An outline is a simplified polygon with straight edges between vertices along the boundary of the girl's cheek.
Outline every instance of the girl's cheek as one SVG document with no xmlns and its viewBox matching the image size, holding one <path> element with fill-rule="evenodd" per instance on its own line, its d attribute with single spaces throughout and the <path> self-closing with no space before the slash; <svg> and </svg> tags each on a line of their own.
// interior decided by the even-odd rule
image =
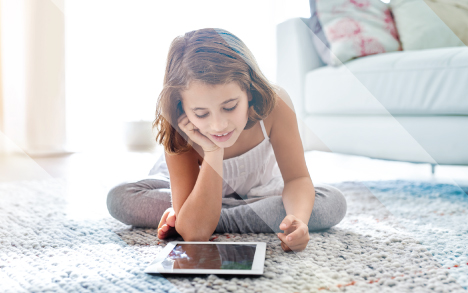
<svg viewBox="0 0 468 293">
<path fill-rule="evenodd" d="M 205 134 L 207 130 L 206 125 L 207 124 L 199 121 L 195 121 L 197 122 L 193 123 L 196 128 L 199 129 L 200 132 Z"/>
</svg>

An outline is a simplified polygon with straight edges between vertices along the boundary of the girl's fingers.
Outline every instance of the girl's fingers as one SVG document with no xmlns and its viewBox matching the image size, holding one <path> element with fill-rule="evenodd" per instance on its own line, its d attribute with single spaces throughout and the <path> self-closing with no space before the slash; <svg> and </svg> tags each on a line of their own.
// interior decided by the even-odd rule
<svg viewBox="0 0 468 293">
<path fill-rule="evenodd" d="M 305 225 L 305 227 L 301 227 L 296 230 L 293 232 L 287 235 L 283 233 L 278 233 L 277 235 L 280 239 L 282 241 L 281 245 L 284 251 L 288 251 L 292 250 L 295 251 L 299 251 L 304 249 L 304 242 L 306 241 L 305 245 L 307 245 L 309 238 L 308 233 L 308 229 Z M 289 237 L 291 237 L 291 240 L 289 240 Z M 304 237 L 307 236 L 307 238 Z"/>
<path fill-rule="evenodd" d="M 189 144 L 193 146 L 192 142 L 200 146 L 205 150 L 212 150 L 218 148 L 214 142 L 210 138 L 206 136 L 185 116 L 184 117 L 180 116 L 178 121 L 178 125 L 181 131 L 185 133 L 188 136 L 187 141 Z"/>
<path fill-rule="evenodd" d="M 178 123 L 181 123 L 182 120 L 188 117 L 187 116 L 185 113 L 181 115 L 178 119 Z"/>
<path fill-rule="evenodd" d="M 288 242 L 296 240 L 301 238 L 305 236 L 305 234 L 309 231 L 305 231 L 307 230 L 305 227 L 301 226 L 301 227 L 297 229 L 293 232 L 287 235 L 286 238 L 286 239 Z"/>
<path fill-rule="evenodd" d="M 285 242 L 281 242 L 281 246 L 282 248 L 285 252 L 290 251 L 292 250 L 285 244 L 283 243 Z"/>
<path fill-rule="evenodd" d="M 281 230 L 285 230 L 289 227 L 291 226 L 292 222 L 287 216 L 282 222 L 279 227 Z"/>
<path fill-rule="evenodd" d="M 181 128 L 185 132 L 190 131 L 194 131 L 199 129 L 192 123 L 191 122 L 186 115 L 187 114 L 184 114 L 179 117 L 178 122 L 179 128 Z"/>
<path fill-rule="evenodd" d="M 168 231 L 167 225 L 166 224 L 164 225 L 160 228 L 158 229 L 158 233 L 164 233 Z"/>
<path fill-rule="evenodd" d="M 157 237 L 160 239 L 164 239 L 166 237 L 166 233 L 160 229 L 159 228 Z"/>
<path fill-rule="evenodd" d="M 166 220 L 169 214 L 169 212 L 167 209 L 162 216 L 160 222 L 158 226 L 158 229 L 166 223 Z"/>
<path fill-rule="evenodd" d="M 198 128 L 195 127 L 194 124 L 189 121 L 188 118 L 184 118 L 178 125 L 180 129 L 188 135 L 190 131 L 191 132 L 195 132 Z"/>
<path fill-rule="evenodd" d="M 186 114 L 181 115 L 178 119 L 178 125 L 180 129 L 181 127 L 181 129 L 185 128 L 188 123 L 190 123 L 189 119 L 187 118 Z"/>
<path fill-rule="evenodd" d="M 293 215 L 287 215 L 283 220 L 279 227 L 282 230 L 288 229 L 289 228 L 294 224 L 296 223 L 296 217 Z"/>
<path fill-rule="evenodd" d="M 186 121 L 180 121 L 182 122 L 178 123 L 179 128 L 183 131 L 186 132 L 186 125 L 189 124 L 184 122 Z"/>
<path fill-rule="evenodd" d="M 291 251 L 300 251 L 304 249 L 303 246 L 303 244 L 295 244 L 291 243 L 287 244 L 286 243 L 282 241 L 281 244 L 282 249 L 286 252 Z"/>
<path fill-rule="evenodd" d="M 162 239 L 176 235 L 178 235 L 177 231 L 175 230 L 176 229 L 167 225 L 164 225 L 162 228 L 158 229 L 158 238 Z"/>
<path fill-rule="evenodd" d="M 284 244 L 288 244 L 286 243 L 289 242 L 286 238 L 286 235 L 283 233 L 277 233 L 277 235 Z"/>
</svg>

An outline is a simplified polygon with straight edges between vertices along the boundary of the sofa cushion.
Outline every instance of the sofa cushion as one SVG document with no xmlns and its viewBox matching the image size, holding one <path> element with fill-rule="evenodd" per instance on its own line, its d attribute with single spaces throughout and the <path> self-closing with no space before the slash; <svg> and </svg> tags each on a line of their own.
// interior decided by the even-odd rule
<svg viewBox="0 0 468 293">
<path fill-rule="evenodd" d="M 339 65 L 353 58 L 400 50 L 400 45 L 394 21 L 388 5 L 379 0 L 316 0 L 316 5 L 317 15 L 321 26 L 330 45 L 330 61 L 326 64 Z"/>
<path fill-rule="evenodd" d="M 438 2 L 418 0 L 391 0 L 391 5 L 399 35 L 403 50 L 415 50 L 435 48 L 461 46 L 465 45 L 457 36 L 454 29 L 461 32 L 466 30 L 468 21 L 464 20 L 467 15 L 463 13 L 465 9 L 456 6 L 456 0 Z M 463 4 L 467 0 L 462 0 L 459 4 Z M 448 23 L 453 27 L 449 28 Z"/>
<path fill-rule="evenodd" d="M 350 61 L 339 67 L 326 66 L 314 70 L 308 73 L 305 78 L 305 84 L 304 105 L 307 112 L 311 114 L 356 114 L 381 115 L 390 113 L 397 115 L 438 115 L 453 114 L 468 115 L 468 47 L 453 47 L 414 51 L 393 52 L 365 57 Z"/>
</svg>

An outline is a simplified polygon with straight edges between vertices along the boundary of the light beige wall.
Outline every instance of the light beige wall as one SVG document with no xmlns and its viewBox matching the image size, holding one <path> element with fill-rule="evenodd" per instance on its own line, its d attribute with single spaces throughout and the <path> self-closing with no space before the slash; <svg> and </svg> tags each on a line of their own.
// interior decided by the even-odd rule
<svg viewBox="0 0 468 293">
<path fill-rule="evenodd" d="M 26 86 L 25 90 L 26 110 L 26 142 L 25 151 L 31 155 L 39 155 L 59 153 L 64 151 L 66 140 L 65 114 L 64 53 L 64 14 L 60 6 L 55 5 L 57 1 L 45 0 L 26 0 L 25 5 L 26 11 L 25 15 L 26 23 Z"/>
<path fill-rule="evenodd" d="M 2 4 L 0 0 L 0 131 L 3 135 L 4 131 L 4 116 L 3 95 L 3 87 L 2 62 L 2 52 L 1 47 L 2 41 L 2 37 L 1 33 L 2 29 L 2 17 L 1 19 L 2 11 Z M 4 140 L 1 138 L 3 137 L 0 133 L 0 154 L 4 152 L 5 152 Z"/>
<path fill-rule="evenodd" d="M 31 155 L 58 154 L 64 151 L 65 139 L 65 105 L 64 82 L 64 24 L 63 1 L 57 0 L 0 0 L 1 6 L 0 15 L 1 31 L 0 56 L 2 91 L 0 113 L 4 135 L 0 135 L 0 151 L 3 143 L 3 150 L 8 153 L 25 152 Z"/>
</svg>

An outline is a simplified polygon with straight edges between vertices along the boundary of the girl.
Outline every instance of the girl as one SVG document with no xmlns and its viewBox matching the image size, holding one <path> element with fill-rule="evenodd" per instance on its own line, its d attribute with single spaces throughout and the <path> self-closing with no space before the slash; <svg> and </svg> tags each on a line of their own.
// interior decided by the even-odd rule
<svg viewBox="0 0 468 293">
<path fill-rule="evenodd" d="M 341 192 L 335 188 L 327 185 L 314 186 L 307 169 L 295 114 L 291 100 L 284 90 L 269 83 L 260 70 L 252 54 L 240 39 L 225 30 L 208 28 L 192 31 L 176 38 L 171 44 L 168 56 L 163 88 L 158 100 L 153 128 L 158 127 L 157 141 L 164 146 L 165 152 L 152 169 L 149 177 L 141 181 L 121 184 L 113 188 L 108 194 L 107 205 L 111 215 L 126 224 L 145 227 L 158 227 L 158 235 L 160 239 L 179 233 L 185 241 L 207 241 L 213 233 L 259 233 L 278 232 L 283 250 L 302 251 L 310 240 L 309 231 L 328 228 L 339 223 L 346 213 L 346 202 Z"/>
</svg>

